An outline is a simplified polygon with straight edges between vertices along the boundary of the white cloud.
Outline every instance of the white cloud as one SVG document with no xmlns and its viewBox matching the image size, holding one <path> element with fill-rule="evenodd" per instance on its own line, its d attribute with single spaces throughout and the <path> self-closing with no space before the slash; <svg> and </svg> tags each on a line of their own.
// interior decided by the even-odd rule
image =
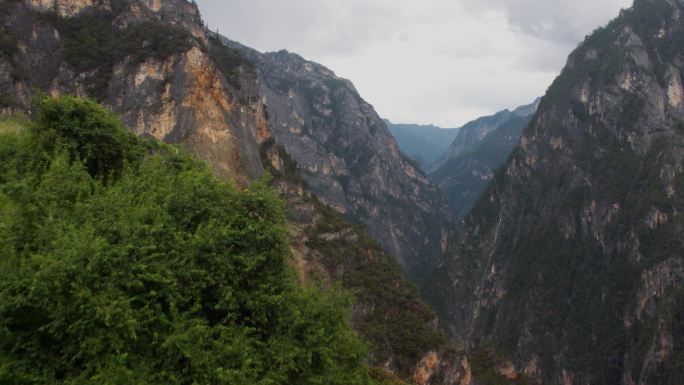
<svg viewBox="0 0 684 385">
<path fill-rule="evenodd" d="M 433 123 L 445 126 L 456 126 L 475 117 L 526 103 L 543 93 L 562 67 L 569 53 L 583 37 L 618 14 L 620 8 L 629 5 L 630 0 L 309 0 L 197 0 L 205 20 L 226 36 L 263 51 L 287 49 L 329 67 L 339 75 L 351 79 L 364 98 L 373 104 L 381 115 L 398 122 Z"/>
</svg>

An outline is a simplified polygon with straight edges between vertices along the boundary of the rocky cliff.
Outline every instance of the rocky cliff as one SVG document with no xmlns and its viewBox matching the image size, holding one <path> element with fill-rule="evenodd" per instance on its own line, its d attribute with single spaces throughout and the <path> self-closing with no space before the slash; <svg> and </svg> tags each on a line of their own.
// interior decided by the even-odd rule
<svg viewBox="0 0 684 385">
<path fill-rule="evenodd" d="M 401 154 L 383 122 L 370 105 L 363 101 L 350 82 L 336 77 L 330 70 L 290 53 L 261 54 L 240 46 L 242 54 L 223 45 L 219 39 L 206 32 L 196 7 L 184 0 L 164 1 L 73 1 L 11 0 L 1 5 L 4 15 L 0 92 L 4 107 L 27 106 L 34 86 L 54 95 L 66 93 L 93 97 L 121 115 L 125 123 L 138 133 L 187 146 L 211 163 L 219 174 L 243 185 L 263 172 L 257 145 L 272 133 L 301 167 L 301 172 L 311 188 L 324 203 L 363 225 L 406 270 L 417 275 L 434 265 L 441 255 L 449 218 L 445 203 L 426 177 Z"/>
<path fill-rule="evenodd" d="M 679 384 L 684 376 L 684 291 L 683 222 L 684 198 L 683 142 L 684 108 L 681 73 L 684 69 L 684 4 L 678 0 L 636 0 L 634 5 L 606 27 L 595 31 L 569 58 L 566 67 L 552 85 L 510 159 L 496 176 L 449 246 L 448 259 L 438 268 L 425 292 L 433 298 L 453 340 L 465 348 L 493 346 L 499 354 L 510 357 L 517 369 L 546 384 Z"/>
<path fill-rule="evenodd" d="M 211 56 L 212 41 L 205 35 L 197 8 L 184 0 L 164 1 L 27 1 L 11 1 L 3 4 L 3 35 L 8 42 L 0 59 L 0 93 L 5 105 L 28 106 L 31 94 L 36 87 L 52 95 L 67 94 L 93 97 L 121 115 L 126 125 L 141 135 L 150 135 L 158 139 L 187 146 L 213 165 L 218 174 L 241 184 L 262 174 L 257 143 L 258 132 L 265 130 L 264 112 L 260 103 L 255 79 L 251 78 L 248 63 L 237 62 L 230 70 L 244 74 L 235 82 L 230 82 L 230 75 L 222 71 L 220 60 Z"/>
<path fill-rule="evenodd" d="M 396 143 L 383 121 L 369 104 L 362 99 L 350 81 L 339 78 L 329 69 L 285 51 L 263 54 L 227 40 L 226 43 L 237 49 L 258 68 L 269 123 L 277 140 L 298 164 L 301 175 L 322 202 L 356 222 L 363 224 L 371 236 L 378 240 L 411 277 L 419 277 L 429 270 L 441 256 L 451 222 L 449 211 L 437 188 L 431 184 L 425 175 L 400 152 Z"/>
</svg>

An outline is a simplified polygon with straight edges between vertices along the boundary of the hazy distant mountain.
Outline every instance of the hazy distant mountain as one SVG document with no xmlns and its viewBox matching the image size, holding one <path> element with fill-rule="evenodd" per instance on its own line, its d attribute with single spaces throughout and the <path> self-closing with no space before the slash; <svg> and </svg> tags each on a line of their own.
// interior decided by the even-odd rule
<svg viewBox="0 0 684 385">
<path fill-rule="evenodd" d="M 438 159 L 427 168 L 430 173 L 434 172 L 446 162 L 467 150 L 472 148 L 480 144 L 486 136 L 508 121 L 516 117 L 525 117 L 533 115 L 539 103 L 539 98 L 531 104 L 519 107 L 512 111 L 506 109 L 490 116 L 481 117 L 472 121 L 467 123 L 458 130 L 458 133 L 449 147 Z"/>
<path fill-rule="evenodd" d="M 450 206 L 455 217 L 459 219 L 466 215 L 489 184 L 498 168 L 502 166 L 515 146 L 519 141 L 523 129 L 529 122 L 532 116 L 520 117 L 514 116 L 499 126 L 492 132 L 485 136 L 479 144 L 471 149 L 449 159 L 439 168 L 429 175 L 432 182 L 439 185 Z"/>
<path fill-rule="evenodd" d="M 399 124 L 391 123 L 388 119 L 385 122 L 403 152 L 411 158 L 417 161 L 424 170 L 443 154 L 444 154 L 458 133 L 459 129 L 448 129 L 437 127 L 433 125 Z"/>
<path fill-rule="evenodd" d="M 523 129 L 536 111 L 539 104 L 539 99 L 531 104 L 520 107 L 512 111 L 505 110 L 491 116 L 483 117 L 468 123 L 458 130 L 458 135 L 444 155 L 431 166 L 429 176 L 432 182 L 440 186 L 456 218 L 459 219 L 467 214 L 493 177 L 497 169 L 503 165 L 512 150 L 518 142 Z"/>
</svg>

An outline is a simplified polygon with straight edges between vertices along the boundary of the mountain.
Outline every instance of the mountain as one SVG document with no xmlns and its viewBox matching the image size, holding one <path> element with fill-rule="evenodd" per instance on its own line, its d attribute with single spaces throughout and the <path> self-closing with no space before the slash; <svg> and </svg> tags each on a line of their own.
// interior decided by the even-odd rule
<svg viewBox="0 0 684 385">
<path fill-rule="evenodd" d="M 494 176 L 499 167 L 505 163 L 513 149 L 519 142 L 523 129 L 529 122 L 532 117 L 528 115 L 522 117 L 514 116 L 499 125 L 492 131 L 482 138 L 481 142 L 474 144 L 468 149 L 447 160 L 437 169 L 429 175 L 430 180 L 440 187 L 449 204 L 455 218 L 462 219 L 471 209 Z"/>
<path fill-rule="evenodd" d="M 493 347 L 500 356 L 509 357 L 511 366 L 542 383 L 571 385 L 646 384 L 679 384 L 684 376 L 684 237 L 684 169 L 684 99 L 681 74 L 684 69 L 684 4 L 677 0 L 636 0 L 633 7 L 587 38 L 569 57 L 565 68 L 549 88 L 530 124 L 524 129 L 520 143 L 463 222 L 448 249 L 448 256 L 429 279 L 424 291 L 437 308 L 453 342 L 470 350 L 477 346 Z"/>
<path fill-rule="evenodd" d="M 402 124 L 395 124 L 385 119 L 386 125 L 396 140 L 401 151 L 417 162 L 421 167 L 424 170 L 442 155 L 447 149 L 458 133 L 458 129 L 446 129 L 430 125 Z"/>
<path fill-rule="evenodd" d="M 451 143 L 447 151 L 428 167 L 428 172 L 433 173 L 450 160 L 458 156 L 464 152 L 478 146 L 484 139 L 489 134 L 505 123 L 514 118 L 523 118 L 528 117 L 534 114 L 539 103 L 539 98 L 531 104 L 519 107 L 512 111 L 507 109 L 490 116 L 481 117 L 466 124 L 458 129 L 458 133 L 455 138 Z"/>
<path fill-rule="evenodd" d="M 204 28 L 197 6 L 187 1 L 97 0 L 11 0 L 0 3 L 0 109 L 2 113 L 33 112 L 32 101 L 42 93 L 54 96 L 70 94 L 94 99 L 116 113 L 126 127 L 138 135 L 184 147 L 208 163 L 215 175 L 243 190 L 268 170 L 273 176 L 272 183 L 287 202 L 287 224 L 292 240 L 292 261 L 301 281 L 326 288 L 339 283 L 357 295 L 352 321 L 358 333 L 371 345 L 370 363 L 377 377 L 392 373 L 404 379 L 418 378 L 418 384 L 451 384 L 474 375 L 463 356 L 446 350 L 443 334 L 432 309 L 422 301 L 416 288 L 404 278 L 401 267 L 415 275 L 429 270 L 439 258 L 446 243 L 450 215 L 435 186 L 399 152 L 396 143 L 371 106 L 362 100 L 349 81 L 337 78 L 331 71 L 287 52 L 262 54 L 222 39 Z"/>
<path fill-rule="evenodd" d="M 452 223 L 446 202 L 439 191 L 413 163 L 400 152 L 396 142 L 372 106 L 362 99 L 350 81 L 336 77 L 331 70 L 289 52 L 261 53 L 226 39 L 222 40 L 232 48 L 240 51 L 244 58 L 255 65 L 269 125 L 277 142 L 282 145 L 298 166 L 299 172 L 311 190 L 323 203 L 363 226 L 396 260 L 410 277 L 420 277 L 430 270 L 440 258 Z"/>
<path fill-rule="evenodd" d="M 496 170 L 504 164 L 513 149 L 517 145 L 524 127 L 531 119 L 538 107 L 540 99 L 536 99 L 532 104 L 519 107 L 513 111 L 505 110 L 491 116 L 483 117 L 468 123 L 462 127 L 446 153 L 430 167 L 429 177 L 432 182 L 440 187 L 448 202 L 454 216 L 458 220 L 462 219 L 474 205 L 493 177 Z"/>
</svg>

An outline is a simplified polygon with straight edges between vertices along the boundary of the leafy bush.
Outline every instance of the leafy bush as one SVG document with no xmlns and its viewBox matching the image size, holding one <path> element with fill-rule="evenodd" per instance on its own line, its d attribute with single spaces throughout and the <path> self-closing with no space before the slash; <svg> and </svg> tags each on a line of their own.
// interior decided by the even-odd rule
<svg viewBox="0 0 684 385">
<path fill-rule="evenodd" d="M 168 146 L 144 142 L 128 135 L 108 112 L 90 102 L 69 98 L 40 102 L 40 112 L 31 129 L 0 129 L 0 381 L 4 384 L 194 384 L 363 384 L 369 381 L 363 362 L 366 354 L 364 346 L 349 328 L 349 296 L 334 291 L 327 293 L 298 287 L 288 264 L 289 250 L 281 201 L 261 182 L 241 192 L 215 179 L 205 165 L 186 154 Z M 116 171 L 121 175 L 105 184 L 100 176 Z"/>
<path fill-rule="evenodd" d="M 134 135 L 123 128 L 117 118 L 94 102 L 67 96 L 60 99 L 43 99 L 38 106 L 40 113 L 33 131 L 37 144 L 52 155 L 57 151 L 66 151 L 69 155 L 71 161 L 79 160 L 92 177 L 107 176 L 108 173 L 121 174 L 125 161 L 133 161 L 142 156 L 137 139 Z"/>
</svg>

